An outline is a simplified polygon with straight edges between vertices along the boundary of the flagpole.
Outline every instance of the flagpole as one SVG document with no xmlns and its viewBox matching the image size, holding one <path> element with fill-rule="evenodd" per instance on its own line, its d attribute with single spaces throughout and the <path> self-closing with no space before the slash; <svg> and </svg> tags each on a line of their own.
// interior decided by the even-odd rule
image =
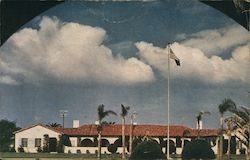
<svg viewBox="0 0 250 160">
<path fill-rule="evenodd" d="M 170 158 L 170 152 L 169 154 L 170 149 L 169 142 L 170 142 L 169 137 L 170 139 L 170 134 L 169 136 L 170 130 L 169 132 L 170 128 L 169 126 L 170 124 L 170 112 L 169 114 L 170 110 L 170 101 L 169 103 L 170 97 L 170 84 L 169 86 L 170 82 L 170 44 L 168 44 L 168 81 L 167 79 L 168 86 L 168 90 L 167 97 L 168 95 L 167 102 L 168 100 L 167 109 L 168 124 L 167 129 L 168 129 L 167 134 L 167 159 L 169 160 Z"/>
</svg>

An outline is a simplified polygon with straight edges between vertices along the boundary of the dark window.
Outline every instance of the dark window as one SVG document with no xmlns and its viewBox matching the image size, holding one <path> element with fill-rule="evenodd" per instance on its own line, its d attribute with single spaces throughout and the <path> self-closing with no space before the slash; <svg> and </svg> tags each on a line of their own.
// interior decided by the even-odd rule
<svg viewBox="0 0 250 160">
<path fill-rule="evenodd" d="M 41 147 L 41 138 L 35 138 L 35 147 Z"/>
<path fill-rule="evenodd" d="M 23 147 L 27 147 L 28 145 L 28 138 L 22 138 L 21 141 L 21 146 Z"/>
</svg>

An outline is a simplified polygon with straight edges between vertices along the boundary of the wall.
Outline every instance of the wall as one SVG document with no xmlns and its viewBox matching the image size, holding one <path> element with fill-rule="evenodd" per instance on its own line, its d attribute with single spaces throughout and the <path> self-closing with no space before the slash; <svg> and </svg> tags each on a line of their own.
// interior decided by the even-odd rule
<svg viewBox="0 0 250 160">
<path fill-rule="evenodd" d="M 24 138 L 28 138 L 28 145 L 27 147 L 23 147 L 25 152 L 34 153 L 38 152 L 37 151 L 37 147 L 35 147 L 35 138 L 41 138 L 41 147 L 43 147 L 43 142 L 45 133 L 46 134 L 48 134 L 50 138 L 57 138 L 55 139 L 59 140 L 59 136 L 60 134 L 56 132 L 39 125 L 38 125 L 20 132 L 19 132 L 15 134 L 15 148 L 16 152 L 18 152 L 18 148 L 21 144 L 21 139 Z"/>
</svg>

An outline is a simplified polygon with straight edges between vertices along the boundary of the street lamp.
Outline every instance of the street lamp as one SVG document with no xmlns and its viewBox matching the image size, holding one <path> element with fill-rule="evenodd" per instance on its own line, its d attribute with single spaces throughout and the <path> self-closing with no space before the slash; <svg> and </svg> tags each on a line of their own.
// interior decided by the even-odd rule
<svg viewBox="0 0 250 160">
<path fill-rule="evenodd" d="M 133 135 L 133 121 L 137 114 L 138 116 L 138 113 L 137 112 L 133 112 L 131 115 L 131 119 L 130 130 L 130 135 L 129 146 L 129 150 L 130 156 L 132 153 L 132 149 Z"/>
</svg>

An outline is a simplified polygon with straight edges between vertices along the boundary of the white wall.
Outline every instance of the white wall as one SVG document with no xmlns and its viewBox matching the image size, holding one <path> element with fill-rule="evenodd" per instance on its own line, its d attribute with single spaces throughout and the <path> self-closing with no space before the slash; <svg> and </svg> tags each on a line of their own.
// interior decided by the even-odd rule
<svg viewBox="0 0 250 160">
<path fill-rule="evenodd" d="M 38 152 L 37 151 L 37 147 L 35 147 L 35 138 L 41 138 L 41 148 L 43 145 L 44 135 L 47 134 L 48 134 L 50 138 L 57 138 L 55 139 L 59 140 L 59 135 L 61 134 L 56 132 L 39 125 L 33 127 L 17 133 L 15 135 L 15 148 L 16 152 L 18 152 L 18 148 L 21 144 L 21 139 L 24 138 L 28 138 L 28 145 L 27 147 L 23 147 L 25 152 L 34 153 Z"/>
</svg>

